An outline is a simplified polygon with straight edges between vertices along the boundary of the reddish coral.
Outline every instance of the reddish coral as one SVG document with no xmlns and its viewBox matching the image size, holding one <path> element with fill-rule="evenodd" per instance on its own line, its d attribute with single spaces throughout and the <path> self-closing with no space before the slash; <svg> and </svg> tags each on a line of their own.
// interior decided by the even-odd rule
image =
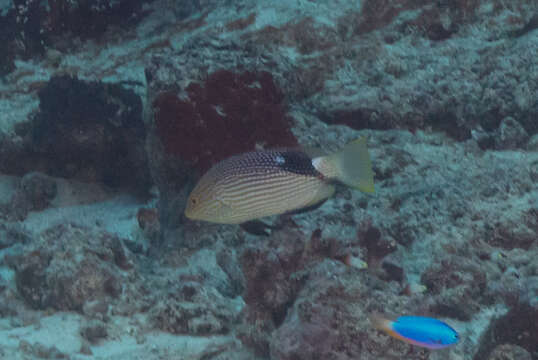
<svg viewBox="0 0 538 360">
<path fill-rule="evenodd" d="M 192 83 L 186 88 L 188 99 L 180 99 L 175 93 L 167 92 L 160 94 L 153 103 L 157 134 L 162 141 L 167 153 L 179 157 L 201 171 L 208 169 L 213 164 L 225 158 L 238 153 L 253 150 L 258 146 L 271 147 L 297 146 L 297 141 L 290 129 L 291 118 L 286 115 L 281 91 L 275 86 L 271 74 L 264 72 L 257 73 L 247 72 L 239 74 L 224 70 L 220 70 L 210 75 L 204 84 Z"/>
</svg>

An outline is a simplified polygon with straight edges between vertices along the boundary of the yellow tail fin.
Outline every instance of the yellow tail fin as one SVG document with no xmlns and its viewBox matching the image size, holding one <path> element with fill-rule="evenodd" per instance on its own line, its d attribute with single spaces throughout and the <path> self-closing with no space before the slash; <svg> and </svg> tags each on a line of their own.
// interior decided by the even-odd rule
<svg viewBox="0 0 538 360">
<path fill-rule="evenodd" d="M 318 169 L 321 173 L 331 178 L 335 178 L 346 185 L 367 193 L 372 193 L 375 191 L 374 186 L 372 166 L 366 143 L 366 138 L 362 137 L 347 144 L 341 152 L 337 153 L 321 158 Z"/>
</svg>

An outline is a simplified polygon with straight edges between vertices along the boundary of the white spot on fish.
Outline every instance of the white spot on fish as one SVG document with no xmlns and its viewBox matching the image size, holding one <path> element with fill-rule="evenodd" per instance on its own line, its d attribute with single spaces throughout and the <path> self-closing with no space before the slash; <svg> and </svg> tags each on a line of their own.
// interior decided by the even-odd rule
<svg viewBox="0 0 538 360">
<path fill-rule="evenodd" d="M 283 156 L 279 155 L 278 154 L 275 158 L 275 162 L 279 165 L 283 165 L 285 162 L 285 160 Z"/>
<path fill-rule="evenodd" d="M 321 157 L 317 157 L 313 159 L 312 160 L 312 164 L 315 169 L 319 171 L 320 171 L 322 158 Z"/>
</svg>

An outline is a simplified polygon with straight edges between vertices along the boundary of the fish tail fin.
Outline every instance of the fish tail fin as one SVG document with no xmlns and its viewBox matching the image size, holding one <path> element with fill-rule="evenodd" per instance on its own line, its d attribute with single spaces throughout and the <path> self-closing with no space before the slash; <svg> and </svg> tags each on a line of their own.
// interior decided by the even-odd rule
<svg viewBox="0 0 538 360">
<path fill-rule="evenodd" d="M 367 193 L 372 193 L 375 191 L 374 186 L 372 165 L 368 151 L 365 137 L 361 137 L 347 144 L 342 151 L 334 154 L 313 159 L 313 164 L 322 174 L 328 178 L 333 178 L 343 183 L 348 186 L 355 188 Z"/>
<path fill-rule="evenodd" d="M 391 324 L 393 322 L 382 315 L 378 313 L 372 313 L 369 317 L 369 319 L 373 327 L 379 330 L 385 331 L 386 332 L 390 332 L 392 328 Z"/>
</svg>

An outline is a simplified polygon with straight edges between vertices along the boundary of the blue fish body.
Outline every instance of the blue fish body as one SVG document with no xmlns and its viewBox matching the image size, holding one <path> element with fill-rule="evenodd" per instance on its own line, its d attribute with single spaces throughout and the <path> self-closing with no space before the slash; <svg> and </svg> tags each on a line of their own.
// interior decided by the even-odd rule
<svg viewBox="0 0 538 360">
<path fill-rule="evenodd" d="M 432 349 L 437 349 L 446 347 L 454 344 L 458 342 L 459 338 L 458 334 L 455 330 L 445 323 L 436 319 L 432 318 L 416 316 L 400 316 L 395 321 L 389 322 L 389 329 L 385 329 L 393 336 L 410 343 L 420 346 Z"/>
</svg>

